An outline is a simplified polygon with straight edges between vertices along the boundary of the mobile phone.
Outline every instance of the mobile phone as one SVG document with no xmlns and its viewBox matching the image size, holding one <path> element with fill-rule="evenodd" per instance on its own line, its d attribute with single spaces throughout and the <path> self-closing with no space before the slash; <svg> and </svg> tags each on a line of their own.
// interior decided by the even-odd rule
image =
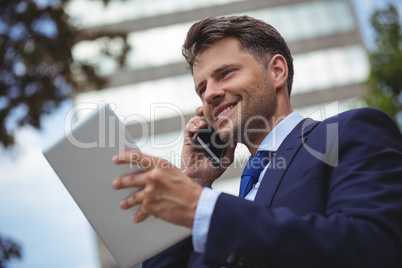
<svg viewBox="0 0 402 268">
<path fill-rule="evenodd" d="M 223 142 L 220 138 L 218 134 L 204 117 L 202 117 L 207 124 L 207 126 L 203 128 L 198 130 L 194 135 L 192 139 L 195 147 L 204 153 L 204 154 L 210 161 L 214 166 L 218 167 L 222 163 L 222 159 L 225 154 L 228 143 Z"/>
</svg>

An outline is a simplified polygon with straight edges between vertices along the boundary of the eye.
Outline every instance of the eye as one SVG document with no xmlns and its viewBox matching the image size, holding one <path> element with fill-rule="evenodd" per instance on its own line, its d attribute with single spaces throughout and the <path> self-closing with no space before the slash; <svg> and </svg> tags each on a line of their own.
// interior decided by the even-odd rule
<svg viewBox="0 0 402 268">
<path fill-rule="evenodd" d="M 221 79 L 225 78 L 225 77 L 234 72 L 234 70 L 232 69 L 228 69 L 224 71 L 221 73 Z"/>
<path fill-rule="evenodd" d="M 201 95 L 202 97 L 203 92 L 204 93 L 206 89 L 206 87 L 202 87 L 199 91 L 198 93 L 200 97 Z"/>
<path fill-rule="evenodd" d="M 222 77 L 224 77 L 231 73 L 233 71 L 231 70 L 226 70 L 222 73 Z"/>
</svg>

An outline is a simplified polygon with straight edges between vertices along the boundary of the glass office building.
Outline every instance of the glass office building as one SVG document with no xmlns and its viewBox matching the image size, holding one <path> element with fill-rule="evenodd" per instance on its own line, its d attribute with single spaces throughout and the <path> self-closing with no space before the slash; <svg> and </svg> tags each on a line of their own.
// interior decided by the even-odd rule
<svg viewBox="0 0 402 268">
<path fill-rule="evenodd" d="M 181 47 L 188 29 L 197 20 L 211 16 L 236 15 L 249 15 L 263 20 L 274 26 L 283 36 L 288 43 L 294 58 L 295 73 L 291 100 L 293 108 L 306 116 L 322 119 L 347 109 L 352 105 L 357 106 L 358 98 L 367 93 L 363 83 L 367 78 L 369 70 L 367 53 L 362 40 L 351 0 L 203 0 L 198 1 L 176 0 L 159 0 L 149 1 L 143 0 L 111 2 L 108 6 L 104 7 L 101 1 L 77 0 L 71 2 L 69 9 L 73 17 L 77 17 L 88 32 L 107 31 L 128 32 L 128 39 L 133 48 L 128 57 L 126 70 L 117 70 L 115 64 L 108 62 L 103 62 L 99 71 L 109 79 L 107 85 L 102 91 L 87 91 L 76 96 L 75 103 L 82 105 L 106 101 L 116 106 L 115 111 L 128 126 L 131 132 L 144 152 L 165 158 L 179 166 L 184 127 L 188 119 L 194 115 L 196 107 L 200 106 L 201 102 L 195 93 L 192 78 L 181 54 Z M 243 146 L 238 146 L 234 167 L 226 171 L 214 186 L 221 191 L 237 194 L 240 174 L 249 154 Z M 98 43 L 83 41 L 74 49 L 74 56 L 81 59 L 98 60 L 97 55 L 100 47 Z M 100 250 L 102 267 L 113 267 L 113 262 L 109 260 L 105 249 Z M 96 15 L 88 16 L 88 8 Z"/>
</svg>

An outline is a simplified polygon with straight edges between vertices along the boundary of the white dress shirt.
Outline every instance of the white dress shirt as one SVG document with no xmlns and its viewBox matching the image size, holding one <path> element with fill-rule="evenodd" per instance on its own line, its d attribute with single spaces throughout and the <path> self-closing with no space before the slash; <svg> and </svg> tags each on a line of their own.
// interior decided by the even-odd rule
<svg viewBox="0 0 402 268">
<path fill-rule="evenodd" d="M 192 239 L 194 250 L 199 253 L 204 253 L 211 219 L 215 205 L 220 193 L 209 188 L 204 188 L 199 199 L 196 209 L 192 232 Z M 293 112 L 282 120 L 278 124 L 265 138 L 260 145 L 257 151 L 276 151 L 286 137 L 294 128 L 297 124 L 303 120 L 303 116 L 298 113 Z M 261 173 L 257 182 L 244 198 L 249 200 L 254 201 L 256 195 L 262 179 L 268 167 L 268 164 Z"/>
</svg>

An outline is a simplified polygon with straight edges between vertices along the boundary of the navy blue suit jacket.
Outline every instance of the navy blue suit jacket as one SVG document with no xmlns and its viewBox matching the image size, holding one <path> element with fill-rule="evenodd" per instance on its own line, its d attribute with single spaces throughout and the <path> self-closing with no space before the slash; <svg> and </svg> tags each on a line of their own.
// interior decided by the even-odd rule
<svg viewBox="0 0 402 268">
<path fill-rule="evenodd" d="M 262 181 L 254 202 L 226 194 L 220 194 L 214 210 L 208 235 L 205 254 L 198 254 L 193 251 L 191 237 L 143 263 L 143 268 L 170 267 L 306 267 L 310 268 L 332 267 L 336 268 L 354 267 L 384 267 L 391 268 L 402 267 L 402 137 L 400 131 L 388 116 L 377 110 L 365 108 L 349 111 L 320 122 L 309 119 L 303 120 L 286 138 L 278 150 Z"/>
</svg>

